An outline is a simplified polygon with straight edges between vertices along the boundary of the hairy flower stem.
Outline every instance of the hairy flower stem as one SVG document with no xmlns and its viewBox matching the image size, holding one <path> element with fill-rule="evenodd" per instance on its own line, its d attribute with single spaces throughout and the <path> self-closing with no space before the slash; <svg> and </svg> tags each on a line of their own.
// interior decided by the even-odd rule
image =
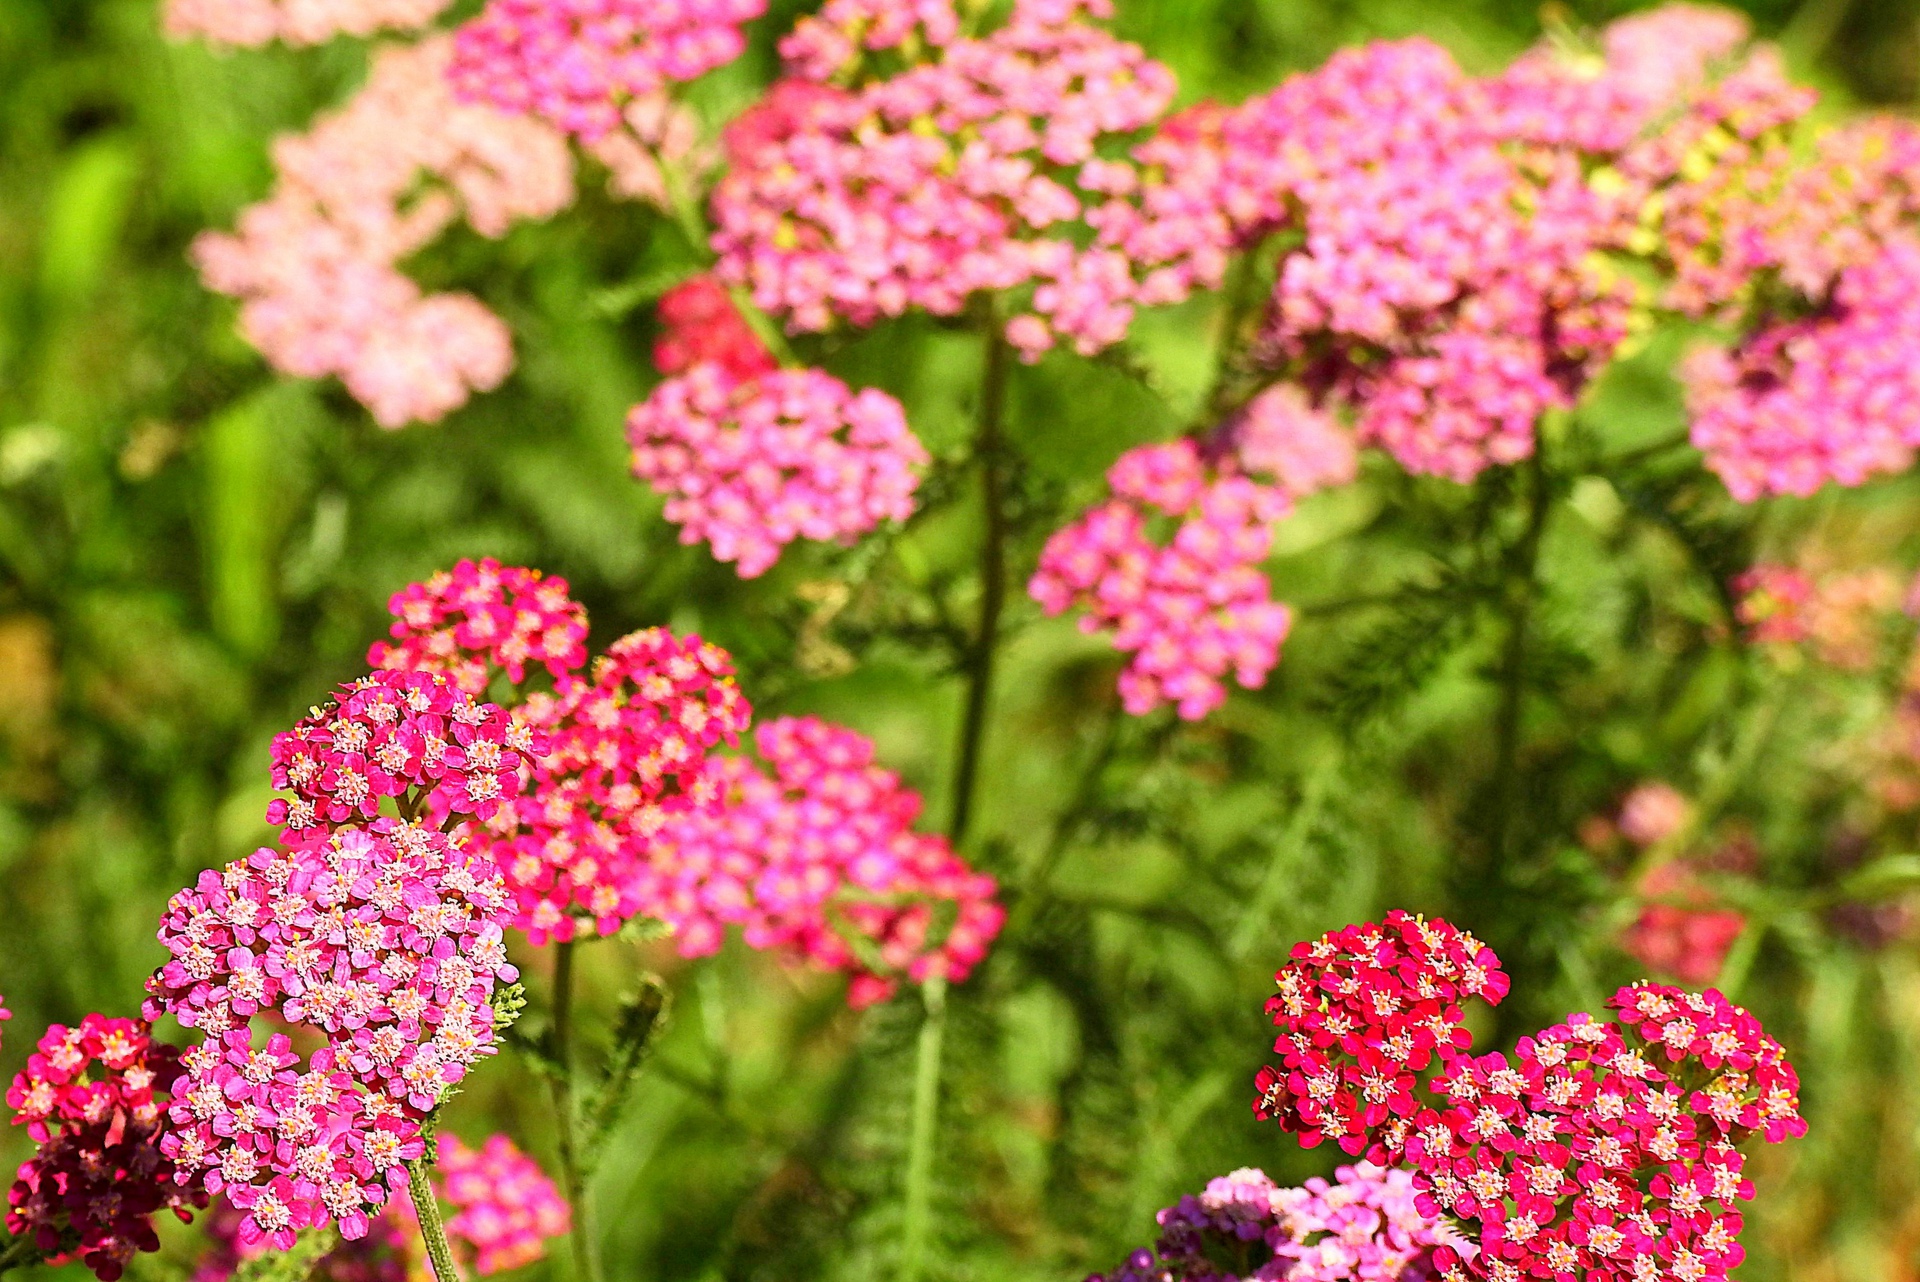
<svg viewBox="0 0 1920 1282">
<path fill-rule="evenodd" d="M 409 1190 L 433 1274 L 437 1282 L 462 1282 L 450 1250 L 438 1201 L 428 1175 L 429 1158 L 424 1154 L 408 1162 Z"/>
<path fill-rule="evenodd" d="M 992 690 L 1000 621 L 1006 598 L 1007 561 L 1006 464 L 1003 430 L 1007 378 L 1011 351 L 1001 331 L 997 315 L 989 312 L 984 329 L 985 349 L 974 453 L 980 465 L 984 531 L 980 551 L 979 571 L 981 582 L 978 624 L 966 665 L 967 691 L 954 780 L 953 807 L 948 834 L 956 849 L 962 844 L 971 822 L 978 767 Z"/>
<path fill-rule="evenodd" d="M 946 978 L 938 969 L 921 986 L 925 1013 L 918 1040 L 905 1197 L 901 1282 L 918 1282 L 923 1273 L 930 1222 L 932 1174 L 937 1127 L 945 1016 Z"/>
<path fill-rule="evenodd" d="M 594 1240 L 594 1223 L 587 1197 L 577 1135 L 578 1121 L 574 1099 L 575 1071 L 572 1030 L 575 940 L 556 942 L 552 998 L 552 1050 L 558 1069 L 551 1082 L 558 1132 L 558 1153 L 566 1196 L 573 1212 L 570 1236 L 575 1282 L 599 1282 L 598 1258 Z"/>
</svg>

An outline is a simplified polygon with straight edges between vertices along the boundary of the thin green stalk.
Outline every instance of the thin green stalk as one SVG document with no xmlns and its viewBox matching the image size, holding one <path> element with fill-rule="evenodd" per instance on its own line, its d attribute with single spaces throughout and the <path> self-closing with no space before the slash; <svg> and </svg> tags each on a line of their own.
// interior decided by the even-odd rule
<svg viewBox="0 0 1920 1282">
<path fill-rule="evenodd" d="M 946 985 L 945 976 L 936 970 L 921 987 L 925 1013 L 918 1040 L 909 1155 L 906 1179 L 901 1282 L 917 1282 L 922 1277 L 930 1227 L 931 1191 L 944 1034 Z"/>
<path fill-rule="evenodd" d="M 594 1220 L 585 1184 L 579 1150 L 577 1109 L 574 1100 L 575 1072 L 572 1035 L 575 942 L 570 940 L 556 943 L 552 1000 L 553 1055 L 559 1069 L 552 1078 L 552 1090 L 558 1130 L 558 1149 L 563 1183 L 572 1209 L 571 1248 L 576 1282 L 599 1282 L 598 1258 L 594 1240 Z"/>
<path fill-rule="evenodd" d="M 1536 575 L 1539 549 L 1551 502 L 1551 484 L 1544 459 L 1544 440 L 1537 443 L 1530 470 L 1532 491 L 1526 527 L 1512 557 L 1518 577 L 1510 610 L 1508 635 L 1501 662 L 1501 700 L 1496 714 L 1495 809 L 1488 846 L 1490 875 L 1505 863 L 1519 799 L 1518 756 L 1526 660 L 1537 588 Z"/>
<path fill-rule="evenodd" d="M 424 1155 L 407 1162 L 409 1189 L 432 1271 L 438 1282 L 462 1282 L 448 1243 L 437 1198 L 428 1175 L 428 1158 Z"/>
<path fill-rule="evenodd" d="M 978 624 L 967 663 L 967 691 L 955 775 L 953 809 L 948 834 L 956 848 L 964 841 L 972 816 L 977 774 L 993 683 L 999 628 L 1007 590 L 1007 517 L 1005 509 L 1006 465 L 1003 431 L 1006 388 L 1011 350 L 1002 333 L 997 316 L 990 311 L 985 324 L 981 395 L 973 454 L 980 463 L 984 529 L 980 555 L 981 593 Z"/>
</svg>

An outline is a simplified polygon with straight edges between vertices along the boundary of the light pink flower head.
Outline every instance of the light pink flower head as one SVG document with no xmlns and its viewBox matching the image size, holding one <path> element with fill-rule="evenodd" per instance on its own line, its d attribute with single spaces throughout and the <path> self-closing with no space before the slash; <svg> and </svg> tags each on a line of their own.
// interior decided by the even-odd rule
<svg viewBox="0 0 1920 1282">
<path fill-rule="evenodd" d="M 445 1224 L 448 1236 L 462 1251 L 470 1251 L 475 1272 L 482 1277 L 525 1266 L 544 1257 L 546 1240 L 571 1232 L 571 1210 L 551 1180 L 503 1134 L 491 1135 L 479 1150 L 469 1149 L 456 1137 L 443 1133 L 438 1140 L 438 1172 L 442 1195 L 456 1212 Z"/>
<path fill-rule="evenodd" d="M 368 37 L 382 31 L 411 31 L 424 27 L 448 7 L 452 0 L 166 0 L 162 15 L 162 28 L 170 38 L 201 37 L 220 45 L 254 47 L 277 40 L 295 46 L 322 44 L 338 35 Z"/>
</svg>

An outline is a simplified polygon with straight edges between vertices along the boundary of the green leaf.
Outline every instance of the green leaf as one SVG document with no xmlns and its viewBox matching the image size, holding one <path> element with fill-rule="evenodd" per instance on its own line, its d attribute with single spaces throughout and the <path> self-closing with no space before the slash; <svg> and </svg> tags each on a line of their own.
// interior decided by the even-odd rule
<svg viewBox="0 0 1920 1282">
<path fill-rule="evenodd" d="M 664 1029 L 671 997 L 664 983 L 655 976 L 645 976 L 639 988 L 622 999 L 616 1016 L 615 1035 L 605 1078 L 585 1105 L 586 1133 L 583 1148 L 583 1167 L 590 1171 L 596 1165 L 601 1148 L 618 1121 L 650 1049 Z"/>
<path fill-rule="evenodd" d="M 76 149 L 55 178 L 46 210 L 41 248 L 41 292 L 54 309 L 68 308 L 87 301 L 104 278 L 123 233 L 134 182 L 138 176 L 138 157 L 130 140 L 116 135 L 97 138 Z"/>
<path fill-rule="evenodd" d="M 255 659 L 270 651 L 279 637 L 280 621 L 274 570 L 277 549 L 287 516 L 286 481 L 279 463 L 285 440 L 314 412 L 310 389 L 302 383 L 276 383 L 240 401 L 207 423 L 201 444 L 205 523 L 204 538 L 210 612 L 216 633 L 242 656 Z"/>
</svg>

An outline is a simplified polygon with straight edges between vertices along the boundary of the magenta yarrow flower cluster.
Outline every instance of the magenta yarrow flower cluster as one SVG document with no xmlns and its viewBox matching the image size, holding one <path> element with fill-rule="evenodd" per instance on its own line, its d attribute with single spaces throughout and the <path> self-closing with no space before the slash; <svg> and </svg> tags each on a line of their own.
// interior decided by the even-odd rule
<svg viewBox="0 0 1920 1282">
<path fill-rule="evenodd" d="M 181 1073 L 178 1049 L 152 1039 L 148 1024 L 89 1013 L 78 1027 L 50 1026 L 7 1092 L 6 1102 L 37 1145 L 36 1153 L 20 1166 L 9 1192 L 6 1224 L 10 1234 L 30 1238 L 51 1264 L 79 1258 L 104 1282 L 119 1278 L 134 1254 L 160 1249 L 151 1221 L 162 1209 L 190 1221 L 193 1208 L 207 1205 L 207 1192 L 192 1171 L 178 1171 L 163 1151 L 167 1104 Z"/>
<path fill-rule="evenodd" d="M 715 952 L 730 925 L 740 926 L 747 944 L 852 975 L 848 1001 L 857 1009 L 890 996 L 902 976 L 920 983 L 936 973 L 957 984 L 981 961 L 1004 919 L 992 877 L 975 872 L 954 854 L 946 838 L 914 831 L 922 799 L 876 763 L 870 739 L 813 718 L 783 718 L 757 728 L 756 747 L 771 773 L 745 757 L 717 759 L 708 774 L 724 801 L 718 810 L 685 814 L 660 835 L 673 854 L 648 871 L 648 910 L 673 925 L 684 956 Z"/>
<path fill-rule="evenodd" d="M 424 1152 L 421 1122 L 476 1061 L 495 1052 L 492 993 L 518 976 L 506 957 L 503 934 L 512 901 L 493 866 L 439 831 L 403 820 L 380 818 L 362 824 L 287 833 L 285 848 L 259 850 L 173 896 L 159 935 L 173 957 L 149 982 L 148 1017 L 167 1012 L 203 1036 L 183 1057 L 187 1077 L 170 1111 L 174 1126 L 162 1149 L 185 1172 L 205 1171 L 207 1186 L 247 1213 L 240 1240 L 288 1249 L 300 1229 L 337 1223 L 343 1236 L 357 1239 L 406 1179 L 404 1163 Z M 268 1014 L 326 1040 L 304 1060 L 287 1033 L 273 1033 L 259 1046 L 249 1021 Z"/>
<path fill-rule="evenodd" d="M 512 367 L 512 346 L 505 324 L 469 294 L 425 294 L 398 266 L 460 218 L 483 236 L 501 237 L 515 219 L 550 217 L 573 200 L 572 164 L 562 136 L 538 121 L 456 101 L 444 77 L 452 54 L 451 37 L 434 36 L 415 45 L 379 51 L 366 86 L 343 108 L 323 118 L 305 135 L 281 139 L 273 149 L 278 181 L 272 197 L 243 211 L 235 234 L 203 233 L 192 253 L 207 287 L 239 299 L 241 332 L 279 371 L 300 377 L 336 376 L 384 428 L 438 420 L 478 391 L 497 387 Z"/>
<path fill-rule="evenodd" d="M 571 1228 L 571 1209 L 551 1180 L 506 1135 L 492 1134 L 479 1149 L 470 1149 L 455 1136 L 441 1134 L 437 1148 L 440 1195 L 456 1212 L 444 1224 L 449 1238 L 470 1259 L 475 1273 L 483 1277 L 528 1265 L 544 1257 L 546 1240 L 567 1235 Z"/>
<path fill-rule="evenodd" d="M 1442 1278 L 1510 1281 L 1551 1275 L 1639 1282 L 1643 1278 L 1720 1279 L 1742 1259 L 1736 1203 L 1753 1195 L 1737 1145 L 1755 1134 L 1772 1143 L 1803 1134 L 1794 1069 L 1752 1016 L 1712 989 L 1701 995 L 1646 983 L 1621 989 L 1611 1002 L 1619 1022 L 1599 1022 L 1583 1014 L 1520 1042 L 1515 1054 L 1471 1055 L 1458 1002 L 1471 994 L 1497 1001 L 1508 985 L 1489 949 L 1443 923 L 1395 912 L 1384 925 L 1351 927 L 1296 948 L 1270 1004 L 1285 1068 L 1262 1070 L 1256 1111 L 1313 1144 L 1330 1135 L 1349 1151 L 1413 1166 L 1422 1212 L 1457 1216 L 1479 1227 L 1478 1256 L 1442 1246 L 1434 1259 Z"/>
<path fill-rule="evenodd" d="M 339 35 L 367 37 L 383 31 L 403 32 L 423 28 L 448 7 L 452 0 L 166 0 L 162 15 L 163 31 L 174 39 L 201 37 L 222 46 L 255 47 L 278 41 L 294 46 L 322 44 Z"/>
<path fill-rule="evenodd" d="M 1049 615 L 1084 607 L 1083 631 L 1111 631 L 1114 647 L 1132 655 L 1118 682 L 1123 705 L 1137 716 L 1169 701 L 1189 721 L 1203 717 L 1225 700 L 1224 678 L 1230 671 L 1247 689 L 1259 687 L 1276 662 L 1292 618 L 1287 607 L 1271 600 L 1271 584 L 1260 568 L 1272 547 L 1272 525 L 1292 509 L 1286 491 L 1239 473 L 1229 461 L 1211 466 L 1195 441 L 1129 450 L 1107 473 L 1113 497 L 1048 539 L 1028 591 Z M 1156 526 L 1172 522 L 1171 538 L 1157 538 Z"/>
<path fill-rule="evenodd" d="M 490 104 L 508 112 L 538 116 L 589 142 L 620 129 L 622 106 L 632 99 L 652 96 L 669 83 L 690 81 L 737 58 L 746 46 L 740 27 L 765 12 L 765 0 L 491 0 L 484 11 L 458 29 L 451 79 L 462 99 Z"/>
<path fill-rule="evenodd" d="M 1154 1250 L 1136 1250 L 1118 1270 L 1089 1277 L 1086 1282 L 1362 1282 L 1419 1281 L 1432 1276 L 1435 1249 L 1447 1245 L 1467 1259 L 1477 1250 L 1445 1221 L 1420 1210 L 1412 1172 L 1364 1163 L 1338 1168 L 1333 1182 L 1315 1176 L 1301 1188 L 1279 1188 L 1259 1169 L 1242 1169 L 1210 1181 L 1201 1195 L 1188 1195 L 1156 1216 L 1162 1232 Z"/>
<path fill-rule="evenodd" d="M 826 330 L 843 321 L 862 327 L 915 308 L 957 316 L 978 292 L 1023 290 L 1024 305 L 1006 324 L 1006 337 L 1030 360 L 1064 337 L 1083 353 L 1096 352 L 1123 337 L 1140 302 L 1172 301 L 1180 293 L 1167 282 L 1138 279 L 1133 262 L 1102 233 L 1103 214 L 1142 180 L 1132 160 L 1106 158 L 1111 146 L 1152 125 L 1173 99 L 1174 81 L 1169 70 L 1085 20 L 1112 12 L 1108 0 L 1018 0 L 1008 24 L 979 38 L 946 38 L 953 29 L 943 8 L 914 15 L 920 29 L 945 39 L 916 41 L 921 61 L 893 76 L 844 90 L 810 82 L 806 90 L 775 90 L 731 138 L 734 163 L 714 191 L 715 247 L 723 280 L 749 287 L 756 304 L 802 331 Z M 788 42 L 792 76 L 816 78 L 837 62 L 826 16 Z M 861 7 L 849 7 L 849 27 L 859 25 Z"/>
<path fill-rule="evenodd" d="M 478 702 L 440 673 L 424 671 L 380 671 L 340 688 L 334 698 L 273 739 L 272 784 L 294 796 L 270 803 L 267 822 L 284 826 L 295 840 L 313 831 L 375 819 L 384 800 L 399 801 L 406 817 L 460 815 L 484 821 L 521 792 L 524 766 L 547 751 L 546 735 L 514 719 L 496 705 Z"/>
<path fill-rule="evenodd" d="M 826 0 L 817 13 L 802 17 L 778 46 L 781 57 L 792 74 L 820 83 L 839 82 L 854 78 L 875 55 L 889 53 L 913 63 L 930 50 L 946 48 L 960 36 L 960 22 L 951 0 Z"/>
<path fill-rule="evenodd" d="M 899 401 L 875 388 L 854 391 L 821 369 L 777 370 L 742 381 L 720 363 L 703 363 L 660 384 L 628 417 L 634 474 L 667 496 L 665 517 L 680 526 L 682 543 L 706 542 L 717 560 L 733 562 L 742 578 L 758 577 L 774 564 L 785 545 L 797 539 L 849 542 L 886 521 L 908 519 L 928 454 L 910 429 Z"/>
<path fill-rule="evenodd" d="M 570 598 L 567 580 L 488 559 L 461 561 L 452 569 L 405 588 L 390 599 L 393 643 L 375 643 L 367 660 L 376 669 L 441 672 L 469 696 L 483 695 L 497 672 L 517 687 L 532 666 L 541 666 L 558 682 L 585 667 L 588 625 L 585 609 Z"/>
<path fill-rule="evenodd" d="M 704 363 L 717 364 L 736 380 L 750 380 L 777 370 L 777 361 L 740 314 L 725 287 L 711 274 L 702 272 L 661 295 L 655 315 L 663 331 L 653 347 L 654 366 L 664 375 L 678 375 Z"/>
</svg>

